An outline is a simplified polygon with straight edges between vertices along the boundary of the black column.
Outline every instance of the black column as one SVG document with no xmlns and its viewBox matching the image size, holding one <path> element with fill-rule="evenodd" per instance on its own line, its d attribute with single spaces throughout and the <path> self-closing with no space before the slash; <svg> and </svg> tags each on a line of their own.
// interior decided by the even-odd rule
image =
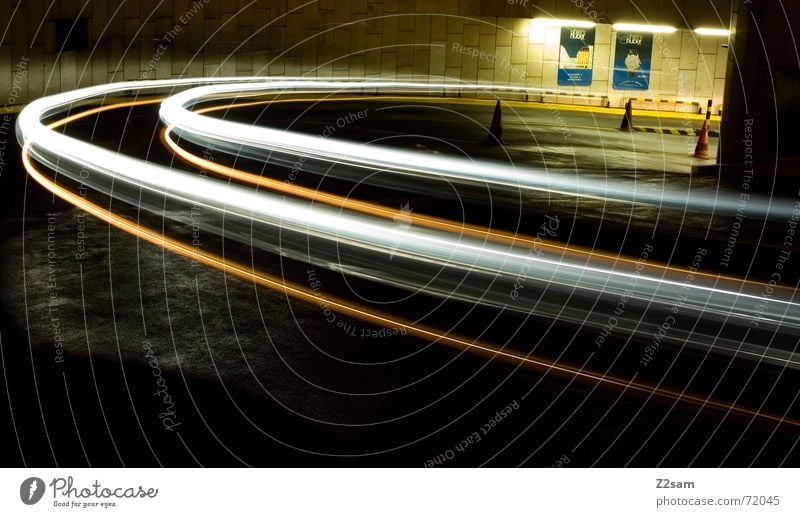
<svg viewBox="0 0 800 517">
<path fill-rule="evenodd" d="M 768 165 L 776 162 L 793 161 L 800 156 L 800 140 L 796 127 L 800 122 L 800 66 L 796 44 L 800 44 L 800 9 L 796 2 L 777 2 L 773 0 L 736 0 L 732 6 L 731 23 L 732 28 L 719 155 L 719 163 L 750 166 Z"/>
</svg>

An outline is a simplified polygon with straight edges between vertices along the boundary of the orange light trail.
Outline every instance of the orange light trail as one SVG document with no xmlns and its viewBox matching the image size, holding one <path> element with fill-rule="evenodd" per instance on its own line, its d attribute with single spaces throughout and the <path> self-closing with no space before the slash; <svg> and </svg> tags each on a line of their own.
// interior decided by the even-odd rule
<svg viewBox="0 0 800 517">
<path fill-rule="evenodd" d="M 213 162 L 193 154 L 179 146 L 171 137 L 171 127 L 161 129 L 160 138 L 163 144 L 182 160 L 197 167 L 243 183 L 338 207 L 387 219 L 395 220 L 399 217 L 411 224 L 460 235 L 467 235 L 505 244 L 544 248 L 563 255 L 568 253 L 583 257 L 586 261 L 599 258 L 614 264 L 621 262 L 636 265 L 642 264 L 645 269 L 664 275 L 666 271 L 683 275 L 690 274 L 712 280 L 724 280 L 759 288 L 764 287 L 762 283 L 735 277 L 698 271 L 691 272 L 686 268 L 673 266 L 656 261 L 641 262 L 633 258 L 601 252 L 576 245 L 566 246 L 544 239 L 537 240 L 524 235 L 467 224 L 436 217 L 410 213 L 404 213 L 399 210 L 295 185 Z M 367 97 L 272 99 L 203 107 L 195 112 L 202 113 L 270 104 L 305 102 L 339 102 L 351 100 L 408 100 L 403 96 Z M 82 118 L 110 110 L 159 103 L 164 97 L 122 102 L 97 107 L 65 118 L 53 123 L 52 127 L 58 127 Z M 774 286 L 775 290 L 792 297 L 795 290 L 784 286 Z M 438 103 L 441 99 L 422 97 L 422 99 Z"/>
<path fill-rule="evenodd" d="M 466 351 L 545 373 L 554 373 L 632 392 L 640 395 L 653 396 L 748 417 L 800 427 L 800 421 L 725 402 L 609 375 L 513 352 L 497 346 L 449 334 L 443 334 L 432 328 L 359 306 L 335 297 L 321 297 L 309 289 L 212 253 L 202 251 L 125 218 L 95 204 L 59 185 L 46 176 L 33 165 L 30 155 L 30 145 L 27 141 L 22 148 L 22 161 L 27 172 L 36 182 L 56 196 L 107 223 L 140 239 L 192 259 L 205 265 L 299 300 L 314 304 L 325 302 L 335 311 L 380 326 L 403 329 L 409 334 L 436 343 L 440 343 L 458 350 Z M 52 123 L 47 127 L 54 128 L 66 124 L 66 118 Z M 67 118 L 71 121 L 79 119 L 82 113 Z M 96 108 L 89 112 L 98 113 L 104 109 Z"/>
<path fill-rule="evenodd" d="M 654 275 L 665 275 L 667 271 L 681 275 L 691 275 L 716 281 L 723 280 L 758 288 L 763 287 L 763 283 L 736 277 L 698 271 L 691 272 L 688 268 L 672 266 L 658 261 L 641 262 L 637 259 L 598 251 L 575 245 L 566 246 L 549 240 L 532 238 L 525 235 L 456 222 L 438 217 L 412 213 L 404 213 L 396 209 L 303 187 L 220 164 L 196 155 L 181 147 L 171 136 L 172 126 L 161 129 L 161 142 L 183 161 L 199 168 L 243 183 L 308 200 L 392 220 L 403 219 L 411 224 L 454 234 L 470 236 L 511 245 L 521 245 L 546 249 L 556 253 L 571 254 L 587 261 L 600 258 L 612 264 L 621 263 L 640 265 Z M 325 99 L 305 98 L 273 99 L 204 107 L 195 111 L 202 113 L 268 104 L 304 102 L 336 102 L 352 100 L 364 101 L 365 97 L 346 97 Z M 795 290 L 784 286 L 775 286 L 774 289 L 792 297 Z M 408 97 L 390 97 L 375 97 L 380 100 L 403 99 Z"/>
</svg>

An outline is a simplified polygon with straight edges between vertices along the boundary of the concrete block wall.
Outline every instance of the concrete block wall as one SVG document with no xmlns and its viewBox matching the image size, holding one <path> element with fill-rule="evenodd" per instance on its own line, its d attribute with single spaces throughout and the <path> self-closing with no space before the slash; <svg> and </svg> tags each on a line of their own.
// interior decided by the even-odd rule
<svg viewBox="0 0 800 517">
<path fill-rule="evenodd" d="M 302 0 L 131 0 L 120 1 L 100 0 L 25 0 L 18 2 L 0 2 L 0 20 L 12 21 L 0 45 L 0 69 L 13 72 L 0 74 L 0 103 L 12 96 L 18 104 L 44 95 L 105 82 L 151 78 L 245 75 L 363 77 L 395 77 L 426 81 L 490 82 L 555 89 L 559 47 L 559 30 L 556 26 L 534 31 L 530 16 L 542 14 L 532 0 L 527 17 L 486 16 L 499 6 L 474 0 L 321 0 L 307 4 Z M 658 37 L 654 49 L 651 91 L 634 94 L 614 91 L 610 83 L 613 56 L 612 29 L 607 23 L 597 27 L 593 86 L 575 89 L 610 96 L 614 106 L 625 96 L 653 96 L 662 98 L 722 102 L 727 53 L 719 38 L 697 38 L 689 29 Z M 90 49 L 61 52 L 56 43 L 56 19 L 88 18 Z M 561 6 L 574 2 L 557 2 L 551 14 L 568 15 Z M 504 11 L 518 9 L 520 4 L 499 3 Z M 611 9 L 611 0 L 595 3 Z M 465 55 L 460 49 L 477 49 Z"/>
<path fill-rule="evenodd" d="M 615 32 L 609 24 L 596 25 L 595 49 L 592 86 L 583 87 L 558 87 L 556 75 L 558 68 L 560 33 L 560 27 L 545 27 L 528 31 L 528 54 L 532 59 L 528 61 L 526 82 L 531 86 L 544 88 L 607 95 L 613 106 L 620 106 L 627 97 L 693 101 L 699 102 L 704 106 L 707 100 L 712 99 L 715 106 L 720 106 L 723 101 L 728 53 L 727 38 L 719 37 L 699 36 L 690 30 L 679 30 L 671 34 L 654 34 L 650 81 L 650 89 L 646 91 L 614 91 L 612 83 Z"/>
</svg>

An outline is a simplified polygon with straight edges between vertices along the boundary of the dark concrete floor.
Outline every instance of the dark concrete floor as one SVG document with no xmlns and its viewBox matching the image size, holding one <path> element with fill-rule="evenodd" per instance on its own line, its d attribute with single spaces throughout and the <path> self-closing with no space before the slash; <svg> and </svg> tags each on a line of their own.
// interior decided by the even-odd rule
<svg viewBox="0 0 800 517">
<path fill-rule="evenodd" d="M 434 345 L 409 336 L 361 337 L 362 330 L 381 330 L 337 314 L 333 324 L 320 307 L 296 301 L 201 266 L 108 227 L 55 199 L 26 179 L 18 163 L 2 170 L 0 241 L 1 328 L 3 465 L 113 466 L 118 465 L 422 465 L 439 456 L 447 466 L 500 465 L 550 466 L 567 457 L 570 466 L 798 465 L 797 432 L 793 428 L 656 399 L 633 396 L 553 374 L 530 371 Z M 724 236 L 727 221 L 714 221 L 702 214 L 691 214 L 686 225 L 657 212 L 591 203 L 564 205 L 564 200 L 525 200 L 521 207 L 502 199 L 489 210 L 476 201 L 466 207 L 479 222 L 489 212 L 506 228 L 527 224 L 554 208 L 569 216 L 563 241 L 621 250 L 641 248 L 642 239 L 656 231 L 662 257 L 680 263 L 711 226 Z M 659 359 L 665 365 L 678 360 L 674 381 L 701 371 L 690 389 L 701 390 L 723 378 L 719 393 L 786 414 L 795 414 L 796 376 L 766 367 L 746 386 L 741 385 L 752 365 L 702 359 L 678 350 L 665 350 Z M 592 342 L 594 333 L 541 320 L 503 317 L 493 327 L 515 325 L 523 330 L 514 345 L 527 341 L 547 354 L 567 345 L 577 349 Z M 410 201 L 416 206 L 447 211 L 442 202 L 370 190 L 369 197 L 389 205 Z M 186 237 L 188 229 L 157 214 L 140 214 L 146 223 Z M 153 111 L 141 110 L 125 120 L 145 137 L 154 125 Z M 303 281 L 302 266 L 275 258 L 266 266 Z M 613 363 L 625 339 L 609 339 L 598 367 Z M 491 327 L 496 315 L 476 310 L 465 327 Z M 744 242 L 738 260 L 747 265 L 766 248 Z M 125 140 L 125 152 L 147 154 L 147 138 Z M 657 180 L 685 186 L 692 179 L 683 174 L 661 174 Z M 317 270 L 324 285 L 340 292 L 340 277 Z M 315 127 L 335 113 L 305 115 L 300 121 Z M 374 116 L 374 127 L 343 136 L 369 135 L 387 123 Z M 97 142 L 114 146 L 113 130 L 95 134 Z M 86 254 L 76 258 L 81 224 Z M 210 249 L 230 245 L 206 236 Z M 480 137 L 478 130 L 458 135 L 464 141 Z M 291 120 L 290 107 L 272 122 Z M 416 146 L 423 143 L 406 138 L 394 144 Z M 168 157 L 153 147 L 152 159 L 164 160 Z M 475 144 L 476 153 L 494 153 Z M 444 118 L 436 131 L 448 131 Z M 425 151 L 438 149 L 425 140 Z M 243 253 L 226 247 L 226 254 Z"/>
</svg>

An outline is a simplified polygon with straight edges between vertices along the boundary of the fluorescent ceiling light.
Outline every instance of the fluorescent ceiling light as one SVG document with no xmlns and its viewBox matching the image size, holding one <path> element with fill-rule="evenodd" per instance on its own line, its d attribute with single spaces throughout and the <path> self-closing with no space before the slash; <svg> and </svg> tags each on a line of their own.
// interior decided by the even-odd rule
<svg viewBox="0 0 800 517">
<path fill-rule="evenodd" d="M 644 24 L 624 23 L 618 23 L 613 25 L 613 28 L 618 31 L 644 32 L 657 33 L 674 33 L 678 29 L 674 27 Z"/>
<path fill-rule="evenodd" d="M 696 28 L 694 31 L 696 34 L 706 36 L 720 36 L 725 37 L 730 36 L 731 33 L 732 32 L 726 29 L 706 28 Z"/>
<path fill-rule="evenodd" d="M 532 23 L 536 25 L 547 26 L 566 26 L 588 28 L 596 26 L 595 22 L 584 20 L 570 20 L 550 18 L 540 18 L 532 19 Z"/>
</svg>

